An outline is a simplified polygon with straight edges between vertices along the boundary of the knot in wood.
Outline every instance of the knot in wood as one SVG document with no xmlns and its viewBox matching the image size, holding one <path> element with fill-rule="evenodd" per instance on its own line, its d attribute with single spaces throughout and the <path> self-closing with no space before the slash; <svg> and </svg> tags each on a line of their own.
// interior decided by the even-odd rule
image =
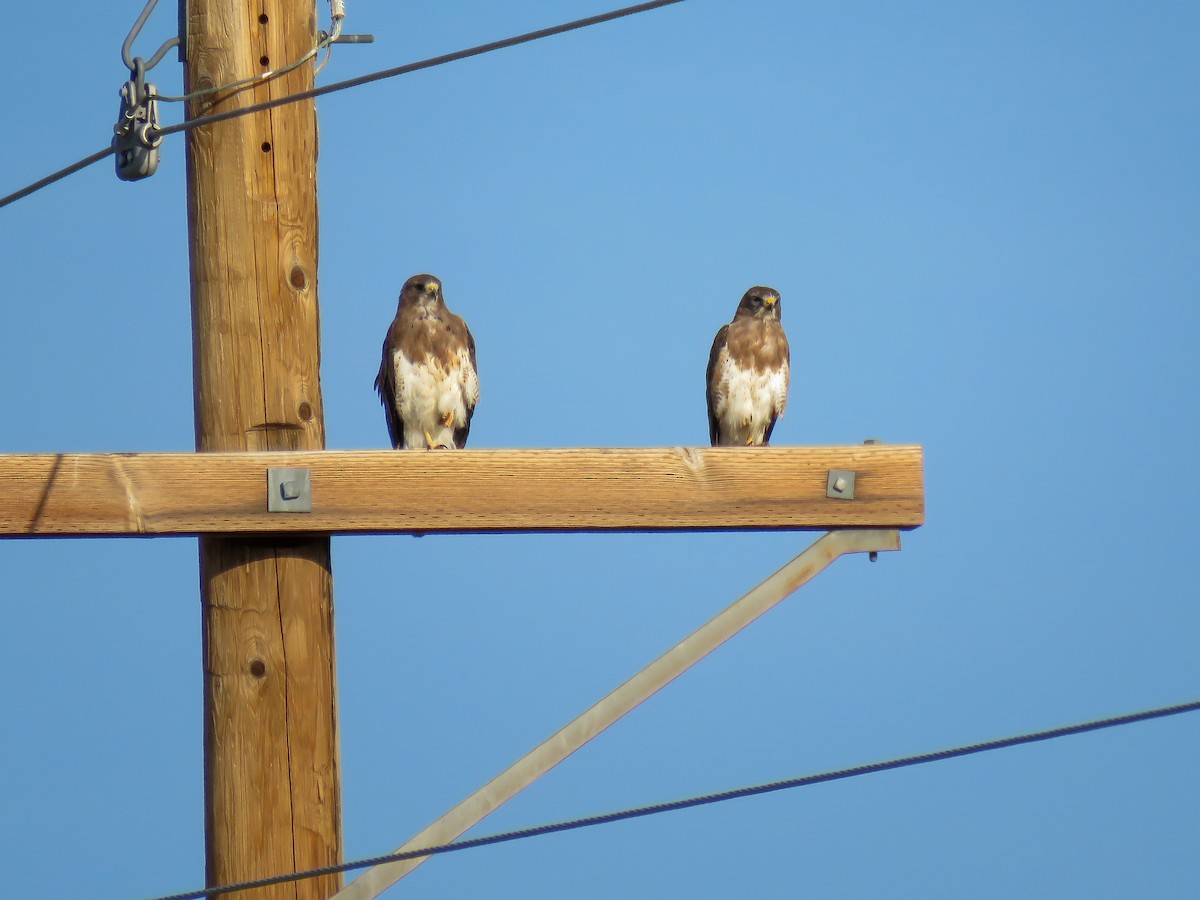
<svg viewBox="0 0 1200 900">
<path fill-rule="evenodd" d="M 305 271 L 300 265 L 297 264 L 292 266 L 289 275 L 289 283 L 294 290 L 301 291 L 307 289 L 308 281 Z"/>
</svg>

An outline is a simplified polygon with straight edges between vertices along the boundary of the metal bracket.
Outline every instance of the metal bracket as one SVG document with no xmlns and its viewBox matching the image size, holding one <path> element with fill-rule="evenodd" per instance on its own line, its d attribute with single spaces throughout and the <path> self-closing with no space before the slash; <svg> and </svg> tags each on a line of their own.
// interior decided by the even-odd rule
<svg viewBox="0 0 1200 900">
<path fill-rule="evenodd" d="M 827 498 L 834 499 L 853 500 L 855 496 L 856 471 L 832 469 L 828 472 L 827 483 Z"/>
<path fill-rule="evenodd" d="M 311 472 L 310 468 L 268 467 L 267 474 L 267 507 L 269 512 L 300 513 L 312 512 Z"/>
<path fill-rule="evenodd" d="M 330 42 L 337 44 L 365 44 L 374 43 L 376 37 L 371 34 L 339 34 Z M 318 43 L 324 43 L 329 40 L 330 34 L 323 30 L 318 30 Z"/>
<path fill-rule="evenodd" d="M 177 30 L 179 39 L 178 50 L 178 61 L 185 64 L 187 60 L 186 50 L 188 27 L 190 11 L 189 0 L 179 0 L 178 5 L 178 28 Z"/>
</svg>

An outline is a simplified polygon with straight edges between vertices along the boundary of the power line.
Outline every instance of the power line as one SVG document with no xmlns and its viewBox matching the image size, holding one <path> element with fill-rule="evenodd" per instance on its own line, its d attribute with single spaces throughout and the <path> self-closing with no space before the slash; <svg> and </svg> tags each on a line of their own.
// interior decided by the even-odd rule
<svg viewBox="0 0 1200 900">
<path fill-rule="evenodd" d="M 154 898 L 154 900 L 200 900 L 221 893 L 247 890 L 360 869 L 382 864 L 469 849 L 684 809 L 783 790 L 802 787 L 1007 748 L 1192 712 L 1200 711 L 1200 699 L 1191 702 L 1071 725 L 932 752 L 699 796 L 469 839 L 412 851 L 396 853 L 266 878 Z"/>
<path fill-rule="evenodd" d="M 309 99 L 452 62 L 602 23 L 635 14 L 678 3 L 684 0 L 653 0 L 648 2 L 581 19 L 420 61 L 376 72 L 245 107 L 200 117 L 158 130 L 156 134 L 167 135 Z"/>
<path fill-rule="evenodd" d="M 335 9 L 329 32 L 324 35 L 313 48 L 298 59 L 280 68 L 261 73 L 254 76 L 226 84 L 208 87 L 177 96 L 157 94 L 155 98 L 161 102 L 187 102 L 201 97 L 260 84 L 276 79 L 298 68 L 318 55 L 323 48 L 327 51 L 326 59 L 314 69 L 314 78 L 327 63 L 334 44 L 341 35 L 344 17 L 344 10 L 340 14 Z M 161 134 L 161 130 L 156 130 L 156 134 Z"/>
<path fill-rule="evenodd" d="M 0 199 L 0 209 L 78 171 L 91 165 L 115 153 L 113 146 L 106 146 L 105 148 L 77 162 L 39 180 L 19 190 Z"/>
<path fill-rule="evenodd" d="M 655 0 L 584 18 L 417 62 L 379 71 L 268 101 L 184 121 L 178 124 L 155 130 L 151 138 L 165 136 L 298 102 L 374 82 L 445 64 L 598 24 L 677 3 L 684 0 Z M 110 155 L 114 152 L 112 147 L 107 147 L 22 189 L 0 199 L 0 209 Z"/>
</svg>

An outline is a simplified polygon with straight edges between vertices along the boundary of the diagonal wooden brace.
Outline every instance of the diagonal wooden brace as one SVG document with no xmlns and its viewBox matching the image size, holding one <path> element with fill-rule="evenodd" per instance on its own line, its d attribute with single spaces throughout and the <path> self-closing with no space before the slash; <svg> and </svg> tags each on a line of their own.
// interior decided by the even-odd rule
<svg viewBox="0 0 1200 900">
<path fill-rule="evenodd" d="M 809 548 L 503 772 L 400 847 L 397 854 L 450 843 L 563 760 L 829 566 L 843 554 L 897 550 L 901 548 L 898 530 L 863 529 L 830 531 Z M 337 893 L 331 900 L 372 900 L 430 857 L 426 856 L 377 865 Z"/>
</svg>

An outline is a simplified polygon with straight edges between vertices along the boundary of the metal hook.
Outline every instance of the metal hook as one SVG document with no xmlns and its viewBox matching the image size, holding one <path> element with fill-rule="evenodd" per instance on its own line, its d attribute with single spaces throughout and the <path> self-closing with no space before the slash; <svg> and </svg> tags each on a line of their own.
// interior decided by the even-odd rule
<svg viewBox="0 0 1200 900">
<path fill-rule="evenodd" d="M 131 79 L 134 83 L 135 89 L 133 100 L 134 107 L 143 105 L 146 95 L 146 88 L 145 75 L 147 67 L 144 60 L 140 57 L 136 57 L 133 61 L 131 68 Z"/>
<path fill-rule="evenodd" d="M 121 51 L 122 59 L 128 69 L 133 72 L 135 68 L 135 61 L 132 57 L 132 45 L 159 0 L 149 0 L 138 17 L 122 45 Z M 148 71 L 158 64 L 166 53 L 171 49 L 181 44 L 180 38 L 177 36 L 164 42 L 144 66 L 145 71 Z"/>
</svg>

